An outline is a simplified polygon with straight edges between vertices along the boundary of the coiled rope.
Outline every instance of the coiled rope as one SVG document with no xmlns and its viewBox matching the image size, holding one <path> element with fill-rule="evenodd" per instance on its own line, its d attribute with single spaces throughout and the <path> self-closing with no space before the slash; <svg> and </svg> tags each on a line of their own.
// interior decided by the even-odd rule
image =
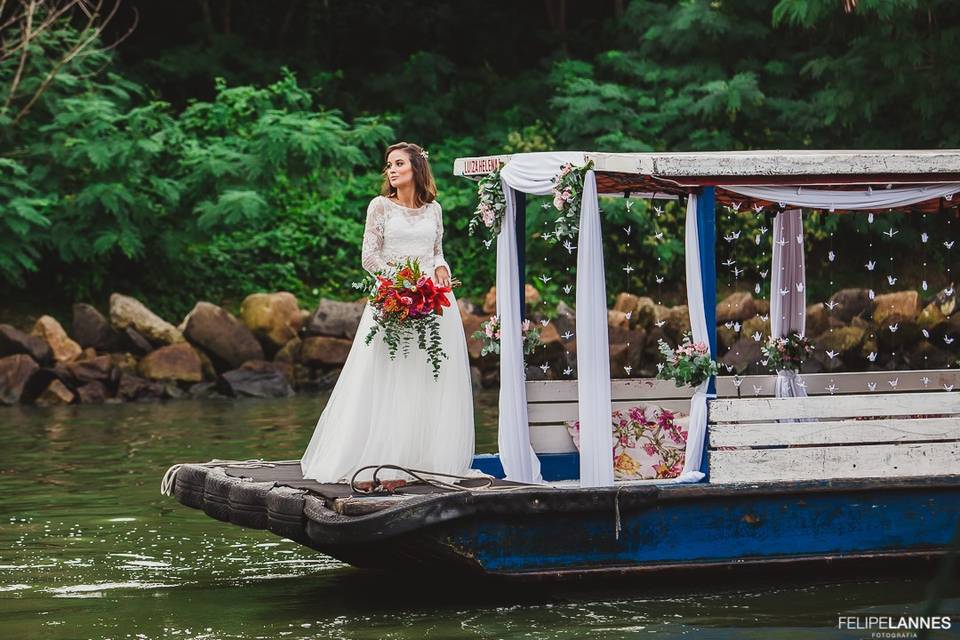
<svg viewBox="0 0 960 640">
<path fill-rule="evenodd" d="M 406 468 L 398 465 L 388 464 L 363 466 L 352 475 L 350 482 L 351 490 L 355 493 L 365 494 L 382 493 L 394 493 L 385 488 L 377 476 L 381 470 L 392 470 L 404 473 L 419 481 L 432 486 L 449 490 L 461 492 L 508 491 L 527 489 L 532 485 L 518 485 L 498 486 L 494 485 L 495 478 L 488 475 L 480 476 L 484 481 L 483 485 L 476 487 L 467 487 L 438 480 L 431 476 L 438 476 L 460 480 L 471 480 L 478 479 L 478 476 L 465 476 L 453 474 Z M 368 489 L 360 486 L 357 482 L 357 477 L 363 472 L 373 468 L 372 487 Z"/>
</svg>

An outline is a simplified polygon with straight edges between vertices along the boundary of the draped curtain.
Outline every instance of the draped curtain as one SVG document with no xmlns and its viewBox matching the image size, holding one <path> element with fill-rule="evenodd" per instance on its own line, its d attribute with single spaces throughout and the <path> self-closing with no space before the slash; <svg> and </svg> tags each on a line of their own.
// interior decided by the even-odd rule
<svg viewBox="0 0 960 640">
<path fill-rule="evenodd" d="M 801 209 L 791 209 L 777 213 L 773 227 L 773 254 L 771 272 L 771 295 L 770 318 L 771 336 L 782 337 L 793 331 L 805 335 L 806 297 L 802 213 Z M 805 397 L 806 393 L 795 371 L 778 370 L 775 391 L 776 397 Z"/>
</svg>

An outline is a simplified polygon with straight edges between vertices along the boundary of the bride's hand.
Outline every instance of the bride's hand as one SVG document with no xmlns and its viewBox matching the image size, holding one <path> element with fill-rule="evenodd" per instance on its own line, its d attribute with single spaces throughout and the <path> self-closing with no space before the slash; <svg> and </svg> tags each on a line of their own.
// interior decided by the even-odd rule
<svg viewBox="0 0 960 640">
<path fill-rule="evenodd" d="M 451 282 L 450 274 L 449 270 L 445 267 L 441 266 L 436 268 L 434 274 L 434 280 L 436 284 L 446 287 L 450 287 L 452 283 Z"/>
</svg>

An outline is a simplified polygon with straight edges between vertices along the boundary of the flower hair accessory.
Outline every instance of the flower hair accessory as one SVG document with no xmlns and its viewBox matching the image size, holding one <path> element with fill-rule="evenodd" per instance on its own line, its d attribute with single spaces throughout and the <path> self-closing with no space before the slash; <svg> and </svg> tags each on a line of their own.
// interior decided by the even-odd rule
<svg viewBox="0 0 960 640">
<path fill-rule="evenodd" d="M 419 153 L 424 159 L 429 159 L 429 153 L 425 149 L 421 149 Z"/>
</svg>

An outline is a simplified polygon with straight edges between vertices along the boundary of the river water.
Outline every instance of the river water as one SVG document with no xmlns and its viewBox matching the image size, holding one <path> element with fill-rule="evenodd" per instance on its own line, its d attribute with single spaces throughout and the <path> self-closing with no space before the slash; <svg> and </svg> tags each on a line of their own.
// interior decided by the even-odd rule
<svg viewBox="0 0 960 640">
<path fill-rule="evenodd" d="M 248 530 L 222 523 L 159 494 L 160 477 L 170 464 L 222 458 L 294 459 L 303 451 L 326 398 L 301 396 L 285 400 L 201 401 L 50 408 L 0 408 L 0 639 L 252 638 L 573 638 L 592 637 L 801 638 L 870 637 L 865 631 L 842 634 L 836 629 L 837 614 L 906 614 L 922 608 L 927 582 L 923 577 L 889 577 L 848 581 L 663 587 L 647 579 L 607 586 L 491 587 L 466 582 L 425 584 L 414 576 L 386 576 L 358 571 L 304 547 L 262 531 Z M 484 453 L 496 450 L 496 395 L 484 392 L 478 396 L 477 450 Z M 960 593 L 953 587 L 941 608 L 960 630 Z"/>
</svg>

